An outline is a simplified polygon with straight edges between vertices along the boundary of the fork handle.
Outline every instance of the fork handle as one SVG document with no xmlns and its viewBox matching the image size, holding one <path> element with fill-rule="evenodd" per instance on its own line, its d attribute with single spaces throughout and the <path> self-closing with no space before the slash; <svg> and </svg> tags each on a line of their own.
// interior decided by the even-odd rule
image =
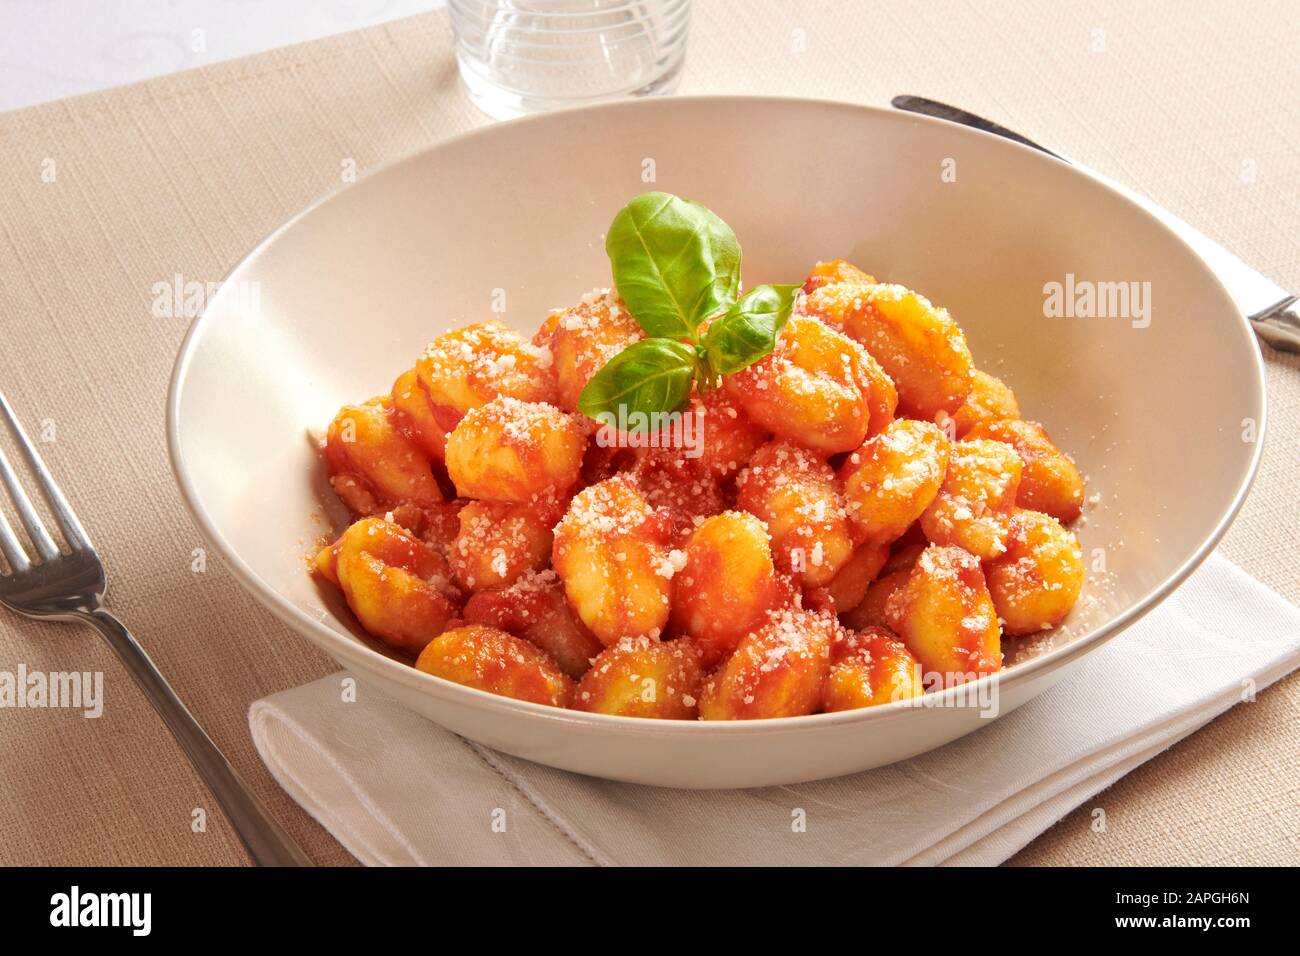
<svg viewBox="0 0 1300 956">
<path fill-rule="evenodd" d="M 311 861 L 272 817 L 239 776 L 222 752 L 202 728 L 123 623 L 105 608 L 100 607 L 77 615 L 102 634 L 145 693 L 225 812 L 255 863 L 264 866 L 312 866 Z"/>
</svg>

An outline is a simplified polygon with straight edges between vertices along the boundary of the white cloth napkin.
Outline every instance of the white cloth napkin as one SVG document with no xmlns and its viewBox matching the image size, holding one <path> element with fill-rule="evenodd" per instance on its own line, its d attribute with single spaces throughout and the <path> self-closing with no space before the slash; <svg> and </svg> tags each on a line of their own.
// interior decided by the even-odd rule
<svg viewBox="0 0 1300 956">
<path fill-rule="evenodd" d="M 253 742 L 282 787 L 364 864 L 639 864 L 643 865 L 848 864 L 931 864 L 992 865 L 1004 860 L 1092 794 L 1300 665 L 1300 610 L 1215 554 L 1175 594 L 1128 631 L 1085 658 L 1061 684 L 982 730 L 917 758 L 853 776 L 794 786 L 723 792 L 669 790 L 603 781 L 552 769 L 482 748 L 406 710 L 376 689 L 360 684 L 355 702 L 344 702 L 342 672 L 255 702 L 249 714 Z"/>
</svg>

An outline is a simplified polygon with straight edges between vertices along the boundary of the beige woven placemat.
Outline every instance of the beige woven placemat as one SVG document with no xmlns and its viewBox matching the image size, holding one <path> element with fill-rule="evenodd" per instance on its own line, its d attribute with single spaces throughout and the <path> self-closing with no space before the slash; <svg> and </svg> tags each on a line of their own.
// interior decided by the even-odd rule
<svg viewBox="0 0 1300 956">
<path fill-rule="evenodd" d="M 278 790 L 253 754 L 244 717 L 251 700 L 331 671 L 331 663 L 253 604 L 216 559 L 194 571 L 199 538 L 174 491 L 163 443 L 163 405 L 170 367 L 187 323 L 151 316 L 152 286 L 174 279 L 217 281 L 252 244 L 311 199 L 336 186 L 349 160 L 363 170 L 483 122 L 457 86 L 446 15 L 437 13 L 142 84 L 0 116 L 0 386 L 44 441 L 43 452 L 87 522 L 112 571 L 112 600 L 200 719 L 318 862 L 349 863 L 349 856 Z M 805 3 L 700 0 L 697 7 L 683 91 L 798 94 L 880 104 L 900 92 L 922 93 L 995 117 L 1143 190 L 1291 288 L 1300 288 L 1300 75 L 1293 66 L 1300 30 L 1289 3 L 1069 3 Z M 67 711 L 0 709 L 0 864 L 236 864 L 245 861 L 237 841 L 129 678 L 90 631 L 25 622 L 0 614 L 0 669 L 104 671 L 106 711 L 95 721 Z M 1044 834 L 1015 858 L 1016 863 L 1296 863 L 1299 826 L 1296 723 L 1300 678 L 1293 676 L 1146 765 Z M 1272 430 L 1260 482 L 1222 550 L 1289 599 L 1300 600 L 1296 455 L 1300 424 L 1300 362 L 1269 354 Z M 1097 805 L 1107 810 L 1105 833 L 1090 827 Z M 207 809 L 205 831 L 195 826 L 197 809 Z"/>
</svg>

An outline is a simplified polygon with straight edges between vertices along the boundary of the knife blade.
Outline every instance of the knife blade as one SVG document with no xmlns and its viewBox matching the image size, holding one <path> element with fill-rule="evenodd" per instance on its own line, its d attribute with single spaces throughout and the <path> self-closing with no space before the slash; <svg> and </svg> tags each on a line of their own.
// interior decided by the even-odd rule
<svg viewBox="0 0 1300 956">
<path fill-rule="evenodd" d="M 890 101 L 895 108 L 953 122 L 1006 138 L 1042 152 L 1070 165 L 1137 203 L 1176 232 L 1206 263 L 1220 280 L 1238 307 L 1251 323 L 1259 337 L 1278 350 L 1300 353 L 1300 317 L 1288 311 L 1297 299 L 1219 244 L 1173 214 L 1126 186 L 1000 125 L 959 108 L 923 97 L 900 95 Z"/>
</svg>

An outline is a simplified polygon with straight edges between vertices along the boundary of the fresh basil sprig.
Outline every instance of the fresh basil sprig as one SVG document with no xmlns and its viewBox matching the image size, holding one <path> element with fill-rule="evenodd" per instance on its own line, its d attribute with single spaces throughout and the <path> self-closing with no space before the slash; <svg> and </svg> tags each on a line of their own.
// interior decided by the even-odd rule
<svg viewBox="0 0 1300 956">
<path fill-rule="evenodd" d="M 616 287 L 631 313 L 650 336 L 693 339 L 701 321 L 726 309 L 737 298 L 740 282 L 741 249 L 733 231 L 722 219 L 702 205 L 662 192 L 648 192 L 638 196 L 617 213 L 607 233 L 606 246 Z"/>
<path fill-rule="evenodd" d="M 777 335 L 789 317 L 798 285 L 761 285 L 752 289 L 732 305 L 724 316 L 709 325 L 702 341 L 705 356 L 712 370 L 720 375 L 734 374 L 771 352 Z"/>
<path fill-rule="evenodd" d="M 723 375 L 733 374 L 770 354 L 781 329 L 789 317 L 797 289 L 794 285 L 760 285 L 739 296 L 741 249 L 731 228 L 708 208 L 665 192 L 647 192 L 636 197 L 615 216 L 607 235 L 606 248 L 618 294 L 648 336 L 614 356 L 589 382 L 579 397 L 578 409 L 594 419 L 609 414 L 642 432 L 656 425 L 632 413 L 651 414 L 678 411 L 686 405 L 693 382 L 704 392 L 718 386 Z M 707 319 L 711 320 L 702 338 L 698 328 Z"/>
<path fill-rule="evenodd" d="M 617 416 L 620 405 L 623 410 L 623 420 L 635 422 L 634 413 L 649 414 L 677 409 L 686 402 L 693 379 L 697 373 L 698 355 L 692 346 L 670 338 L 647 338 L 632 344 L 614 356 L 587 385 L 579 396 L 578 410 L 594 419 L 606 414 Z"/>
</svg>

